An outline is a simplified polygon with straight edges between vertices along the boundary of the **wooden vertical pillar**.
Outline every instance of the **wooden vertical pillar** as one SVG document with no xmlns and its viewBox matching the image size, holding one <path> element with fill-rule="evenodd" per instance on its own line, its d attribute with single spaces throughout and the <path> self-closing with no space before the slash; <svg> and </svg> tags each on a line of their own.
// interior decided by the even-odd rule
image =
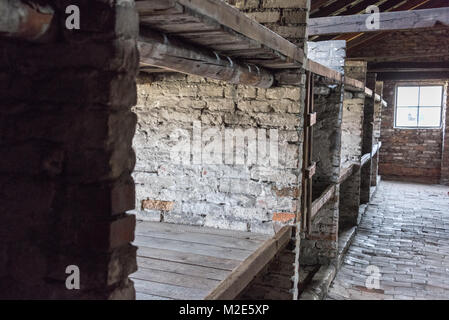
<svg viewBox="0 0 449 320">
<path fill-rule="evenodd" d="M 366 80 L 366 86 L 373 90 L 373 97 L 366 97 L 365 102 L 364 115 L 363 128 L 362 151 L 362 155 L 368 154 L 372 155 L 373 146 L 374 138 L 373 134 L 374 132 L 374 120 L 375 90 L 377 74 L 373 73 L 368 73 Z M 361 172 L 361 187 L 360 198 L 362 204 L 367 204 L 370 200 L 371 176 L 371 171 L 372 161 L 370 156 L 370 158 L 365 165 L 362 165 Z"/>
</svg>

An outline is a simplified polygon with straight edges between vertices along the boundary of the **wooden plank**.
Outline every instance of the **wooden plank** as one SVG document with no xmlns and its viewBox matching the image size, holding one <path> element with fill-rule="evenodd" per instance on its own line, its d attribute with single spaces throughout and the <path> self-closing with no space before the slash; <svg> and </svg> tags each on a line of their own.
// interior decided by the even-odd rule
<svg viewBox="0 0 449 320">
<path fill-rule="evenodd" d="M 312 206 L 311 219 L 313 222 L 313 219 L 319 211 L 328 201 L 334 197 L 336 188 L 335 185 L 331 185 L 323 192 L 321 196 L 314 201 L 313 200 Z"/>
<path fill-rule="evenodd" d="M 203 289 L 189 288 L 185 287 L 142 280 L 130 278 L 133 279 L 136 292 L 155 296 L 164 297 L 169 299 L 182 300 L 202 300 L 207 295 L 208 291 L 207 289 Z"/>
<path fill-rule="evenodd" d="M 249 250 L 230 248 L 224 248 L 211 245 L 174 240 L 157 238 L 149 236 L 145 236 L 139 235 L 132 244 L 139 246 L 142 246 L 150 248 L 156 248 L 174 251 L 181 251 L 187 253 L 191 253 L 214 257 L 221 259 L 230 259 L 243 261 L 245 259 L 253 252 Z"/>
<path fill-rule="evenodd" d="M 135 3 L 136 8 L 139 13 L 142 12 L 152 12 L 160 10 L 166 10 L 175 7 L 176 3 L 175 0 L 136 0 Z"/>
<path fill-rule="evenodd" d="M 222 281 L 229 273 L 229 271 L 206 267 L 196 265 L 192 265 L 176 262 L 161 260 L 150 258 L 143 257 L 137 256 L 137 263 L 139 268 L 146 268 L 159 270 L 185 275 L 203 277 L 209 279 Z"/>
<path fill-rule="evenodd" d="M 278 51 L 300 63 L 303 63 L 305 56 L 303 50 L 274 32 L 258 23 L 241 12 L 237 9 L 220 0 L 177 0 L 178 3 L 199 13 L 210 19 L 214 20 L 219 24 L 231 29 L 276 51 Z"/>
<path fill-rule="evenodd" d="M 261 241 L 257 240 L 252 240 L 236 238 L 211 234 L 192 233 L 182 232 L 177 231 L 173 230 L 162 232 L 149 228 L 142 230 L 144 228 L 140 228 L 135 232 L 136 236 L 149 236 L 157 238 L 174 240 L 178 240 L 186 242 L 196 243 L 203 244 L 212 245 L 223 248 L 227 248 L 244 249 L 250 250 L 257 249 L 261 245 Z"/>
<path fill-rule="evenodd" d="M 279 251 L 283 250 L 291 239 L 292 233 L 292 226 L 284 226 L 273 238 L 269 240 L 261 247 L 249 257 L 237 268 L 233 271 L 231 275 L 221 282 L 218 287 L 207 295 L 206 300 L 230 300 L 236 298 L 260 272 L 276 255 Z"/>
<path fill-rule="evenodd" d="M 174 224 L 170 223 L 152 222 L 148 222 L 146 221 L 141 223 L 136 227 L 136 231 L 139 232 L 147 230 L 152 230 L 162 232 L 175 232 L 196 233 L 214 235 L 220 236 L 258 241 L 262 242 L 267 240 L 271 237 L 265 234 L 261 234 L 242 231 L 222 229 L 189 225 Z"/>
<path fill-rule="evenodd" d="M 354 163 L 350 165 L 342 169 L 341 168 L 340 176 L 338 182 L 340 184 L 347 180 L 354 172 L 359 166 L 360 168 L 360 164 L 356 163 Z"/>
<path fill-rule="evenodd" d="M 365 87 L 365 90 L 364 91 L 366 96 L 371 97 L 373 97 L 373 90 L 369 89 L 371 88 Z"/>
<path fill-rule="evenodd" d="M 136 300 L 175 300 L 170 298 L 165 297 L 155 296 L 156 295 L 147 294 L 139 292 L 136 291 Z M 139 279 L 138 281 L 140 281 Z"/>
<path fill-rule="evenodd" d="M 145 268 L 141 268 L 130 276 L 131 278 L 154 282 L 179 286 L 190 288 L 202 289 L 211 290 L 217 286 L 221 282 L 218 280 L 208 279 L 203 277 L 193 276 L 182 274 L 173 273 L 165 271 Z"/>
<path fill-rule="evenodd" d="M 372 32 L 387 31 L 417 29 L 430 28 L 440 24 L 445 25 L 449 25 L 449 7 L 443 8 L 427 9 L 407 11 L 389 12 L 381 12 L 379 15 L 379 28 L 371 29 L 367 27 L 366 22 L 371 15 L 365 14 L 345 16 L 338 16 L 317 18 L 309 19 L 308 30 L 309 36 L 315 35 L 336 34 L 360 32 Z"/>
<path fill-rule="evenodd" d="M 230 259 L 222 259 L 210 256 L 196 254 L 178 251 L 175 251 L 163 249 L 140 246 L 137 251 L 137 255 L 141 257 L 145 257 L 169 261 L 201 266 L 213 268 L 230 271 L 239 265 L 242 261 Z"/>
<path fill-rule="evenodd" d="M 329 68 L 314 61 L 309 59 L 306 64 L 306 70 L 307 70 L 313 73 L 324 77 L 341 83 L 343 78 L 341 73 L 335 70 Z"/>
<path fill-rule="evenodd" d="M 365 88 L 365 87 L 364 83 L 360 81 L 349 77 L 345 77 L 345 90 L 353 92 L 364 92 Z"/>
<path fill-rule="evenodd" d="M 362 168 L 365 164 L 367 164 L 371 158 L 371 154 L 370 153 L 366 153 L 368 154 L 363 155 L 361 159 L 361 164 Z"/>
<path fill-rule="evenodd" d="M 236 84 L 241 84 L 250 85 L 263 88 L 268 88 L 272 86 L 274 81 L 273 75 L 262 68 L 249 68 L 241 65 L 234 61 L 230 61 L 225 58 L 221 58 L 213 52 L 208 52 L 187 45 L 175 39 L 170 39 L 165 35 L 147 30 L 141 30 L 141 35 L 139 44 L 141 64 L 153 66 L 188 74 L 196 75 L 229 82 Z"/>
</svg>

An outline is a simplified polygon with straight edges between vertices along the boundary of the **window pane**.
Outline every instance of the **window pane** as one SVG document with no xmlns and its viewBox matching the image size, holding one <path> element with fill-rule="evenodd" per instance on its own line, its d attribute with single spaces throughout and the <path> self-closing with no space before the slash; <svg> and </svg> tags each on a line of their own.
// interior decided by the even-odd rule
<svg viewBox="0 0 449 320">
<path fill-rule="evenodd" d="M 426 107 L 424 108 L 420 108 L 419 113 L 419 126 L 422 127 L 439 127 L 440 125 L 441 109 L 440 107 Z"/>
<path fill-rule="evenodd" d="M 398 87 L 397 106 L 401 107 L 402 106 L 418 106 L 419 98 L 419 87 Z"/>
<path fill-rule="evenodd" d="M 406 108 L 402 107 L 398 107 L 400 108 L 397 108 L 396 119 L 396 126 L 401 127 L 416 127 L 417 125 L 417 116 L 418 108 L 416 107 L 410 107 Z"/>
<path fill-rule="evenodd" d="M 421 87 L 420 94 L 420 106 L 441 106 L 442 98 L 442 87 L 440 86 L 424 86 L 426 87 Z"/>
</svg>

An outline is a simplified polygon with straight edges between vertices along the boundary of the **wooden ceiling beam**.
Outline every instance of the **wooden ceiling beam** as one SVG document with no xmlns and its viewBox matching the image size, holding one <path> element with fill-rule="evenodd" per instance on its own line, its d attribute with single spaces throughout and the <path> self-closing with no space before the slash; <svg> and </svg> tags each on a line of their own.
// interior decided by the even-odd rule
<svg viewBox="0 0 449 320">
<path fill-rule="evenodd" d="M 425 8 L 427 7 L 422 7 L 430 2 L 434 2 L 437 0 L 408 0 L 404 3 L 393 1 L 388 1 L 383 3 L 379 6 L 380 12 L 390 12 L 411 10 L 419 8 Z M 338 40 L 348 40 L 348 48 L 350 48 L 354 42 L 355 46 L 360 40 L 360 43 L 365 42 L 364 39 L 369 40 L 374 37 L 372 34 L 356 33 L 349 34 L 345 34 L 336 36 L 320 36 L 312 40 L 315 41 Z"/>
<path fill-rule="evenodd" d="M 309 19 L 308 34 L 311 35 L 338 34 L 360 32 L 372 32 L 417 29 L 431 28 L 439 24 L 449 25 L 449 7 L 444 8 L 428 9 L 420 10 L 380 13 L 378 29 L 368 29 L 366 25 L 366 21 L 370 15 L 366 14 L 361 15 L 341 16 L 318 18 Z"/>
</svg>

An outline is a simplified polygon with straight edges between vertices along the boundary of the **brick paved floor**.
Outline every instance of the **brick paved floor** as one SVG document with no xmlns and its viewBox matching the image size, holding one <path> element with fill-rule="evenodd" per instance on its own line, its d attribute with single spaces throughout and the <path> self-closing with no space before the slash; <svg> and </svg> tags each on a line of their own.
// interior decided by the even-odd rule
<svg viewBox="0 0 449 320">
<path fill-rule="evenodd" d="M 383 181 L 373 200 L 362 219 L 353 243 L 350 248 L 339 271 L 330 288 L 326 299 L 449 299 L 449 187 L 435 185 L 431 186 L 398 182 Z M 379 286 L 370 289 L 366 289 L 366 282 L 375 284 L 375 274 L 368 279 L 371 268 L 375 270 L 376 266 L 380 272 L 380 279 Z"/>
</svg>

